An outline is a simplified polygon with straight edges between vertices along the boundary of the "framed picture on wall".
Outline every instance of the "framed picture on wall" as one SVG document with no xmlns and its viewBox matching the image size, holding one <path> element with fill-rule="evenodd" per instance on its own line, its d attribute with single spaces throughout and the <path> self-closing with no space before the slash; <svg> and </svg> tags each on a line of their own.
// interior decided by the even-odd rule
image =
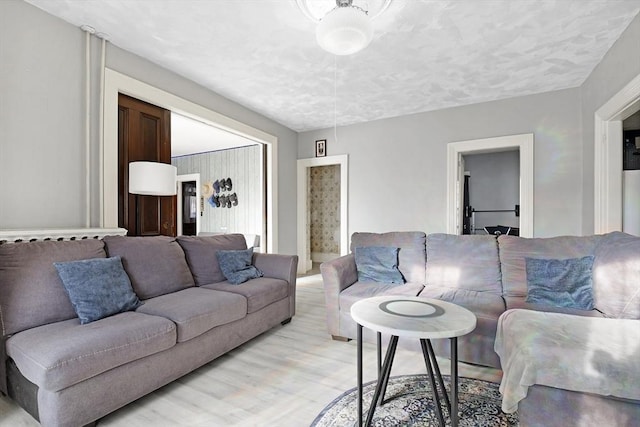
<svg viewBox="0 0 640 427">
<path fill-rule="evenodd" d="M 316 140 L 315 142 L 316 146 L 315 153 L 315 157 L 322 157 L 326 156 L 326 140 Z"/>
</svg>

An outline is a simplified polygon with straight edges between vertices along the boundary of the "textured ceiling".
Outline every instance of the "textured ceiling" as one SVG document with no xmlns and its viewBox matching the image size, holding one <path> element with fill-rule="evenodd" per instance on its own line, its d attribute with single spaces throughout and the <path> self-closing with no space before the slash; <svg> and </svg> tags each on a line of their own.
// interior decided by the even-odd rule
<svg viewBox="0 0 640 427">
<path fill-rule="evenodd" d="M 441 1 L 395 0 L 387 11 L 374 20 L 375 38 L 368 49 L 348 57 L 335 57 L 321 50 L 315 43 L 315 24 L 301 13 L 294 0 L 158 0 L 27 0 L 32 4 L 75 25 L 91 25 L 99 32 L 107 33 L 111 43 L 155 62 L 296 131 L 302 131 L 333 126 L 335 116 L 338 125 L 342 125 L 511 97 L 580 86 L 640 9 L 640 0 L 459 0 Z"/>
<path fill-rule="evenodd" d="M 234 148 L 243 147 L 256 144 L 256 142 L 202 122 L 171 112 L 171 157 L 176 157 L 229 149 Z"/>
</svg>

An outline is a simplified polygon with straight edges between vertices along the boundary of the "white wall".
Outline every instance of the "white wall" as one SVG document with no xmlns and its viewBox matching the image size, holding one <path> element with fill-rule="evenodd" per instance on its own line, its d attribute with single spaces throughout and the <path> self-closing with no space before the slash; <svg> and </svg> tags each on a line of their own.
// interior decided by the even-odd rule
<svg viewBox="0 0 640 427">
<path fill-rule="evenodd" d="M 232 186 L 231 191 L 221 190 L 219 194 L 229 195 L 236 193 L 239 205 L 230 207 L 214 207 L 205 199 L 203 214 L 199 219 L 202 232 L 219 232 L 253 234 L 261 235 L 263 231 L 262 222 L 262 214 L 264 210 L 262 178 L 260 174 L 262 161 L 262 145 L 250 146 L 172 158 L 172 164 L 177 167 L 179 175 L 184 174 L 200 173 L 201 185 L 231 178 Z"/>
<path fill-rule="evenodd" d="M 20 0 L 2 0 L 0 6 L 0 121 L 0 229 L 58 227 L 83 227 L 85 223 L 84 154 L 84 32 L 79 29 Z M 106 65 L 110 68 L 278 137 L 278 229 L 279 253 L 296 253 L 296 200 L 290 194 L 296 194 L 296 150 L 297 136 L 295 132 L 269 119 L 148 61 L 112 45 L 108 45 Z M 99 225 L 98 100 L 99 40 L 93 39 L 93 89 L 91 151 L 91 226 Z"/>
<path fill-rule="evenodd" d="M 534 235 L 539 237 L 563 234 L 580 234 L 582 209 L 582 155 L 579 89 L 564 90 L 381 120 L 338 128 L 338 142 L 333 139 L 333 128 L 301 133 L 299 137 L 298 158 L 314 157 L 314 140 L 326 138 L 328 155 L 349 153 L 349 234 L 358 231 L 420 230 L 429 233 L 446 231 L 446 143 L 514 134 L 534 133 Z"/>
<path fill-rule="evenodd" d="M 465 155 L 465 171 L 470 172 L 469 188 L 470 204 L 475 210 L 513 210 L 520 200 L 520 182 L 519 151 L 511 151 L 481 154 Z M 492 226 L 501 225 L 513 227 L 519 227 L 519 219 L 514 212 L 476 212 L 475 216 L 475 228 L 481 230 L 486 226 Z M 477 234 L 484 234 L 484 231 L 478 231 Z"/>
<path fill-rule="evenodd" d="M 84 159 L 83 58 L 83 38 L 80 30 L 48 15 L 21 1 L 0 1 L 0 229 L 48 227 L 81 227 L 85 224 Z"/>
<path fill-rule="evenodd" d="M 583 164 L 583 177 L 584 193 L 582 207 L 583 222 L 582 229 L 582 234 L 592 234 L 594 229 L 594 116 L 596 111 L 633 79 L 640 74 L 640 14 L 630 24 L 606 54 L 602 60 L 583 84 L 580 89 L 582 104 Z"/>
</svg>

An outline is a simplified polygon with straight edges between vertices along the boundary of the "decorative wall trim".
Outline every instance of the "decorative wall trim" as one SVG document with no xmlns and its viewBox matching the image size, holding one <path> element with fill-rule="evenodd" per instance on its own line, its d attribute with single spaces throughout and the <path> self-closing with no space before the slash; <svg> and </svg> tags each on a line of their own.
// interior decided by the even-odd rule
<svg viewBox="0 0 640 427">
<path fill-rule="evenodd" d="M 92 238 L 99 239 L 109 235 L 119 235 L 123 236 L 127 234 L 127 230 L 123 228 L 83 228 L 81 229 L 60 229 L 8 230 L 0 231 L 0 243 L 11 243 L 21 241 L 64 240 L 78 240 Z"/>
</svg>

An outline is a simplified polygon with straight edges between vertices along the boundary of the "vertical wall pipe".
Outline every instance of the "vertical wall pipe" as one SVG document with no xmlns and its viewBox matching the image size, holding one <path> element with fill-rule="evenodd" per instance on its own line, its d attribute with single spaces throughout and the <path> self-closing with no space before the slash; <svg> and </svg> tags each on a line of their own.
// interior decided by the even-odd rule
<svg viewBox="0 0 640 427">
<path fill-rule="evenodd" d="M 104 139 L 104 87 L 106 58 L 106 40 L 105 35 L 101 35 L 101 53 L 100 76 L 99 112 L 99 162 L 98 160 L 99 168 L 99 226 L 104 228 L 104 187 L 103 189 L 104 181 L 104 168 L 103 161 Z"/>
<path fill-rule="evenodd" d="M 89 228 L 91 220 L 91 179 L 90 175 L 91 169 L 90 165 L 91 159 L 91 108 L 91 35 L 95 31 L 92 27 L 84 25 L 80 28 L 85 31 L 85 189 L 86 193 L 85 206 L 85 227 Z"/>
</svg>

